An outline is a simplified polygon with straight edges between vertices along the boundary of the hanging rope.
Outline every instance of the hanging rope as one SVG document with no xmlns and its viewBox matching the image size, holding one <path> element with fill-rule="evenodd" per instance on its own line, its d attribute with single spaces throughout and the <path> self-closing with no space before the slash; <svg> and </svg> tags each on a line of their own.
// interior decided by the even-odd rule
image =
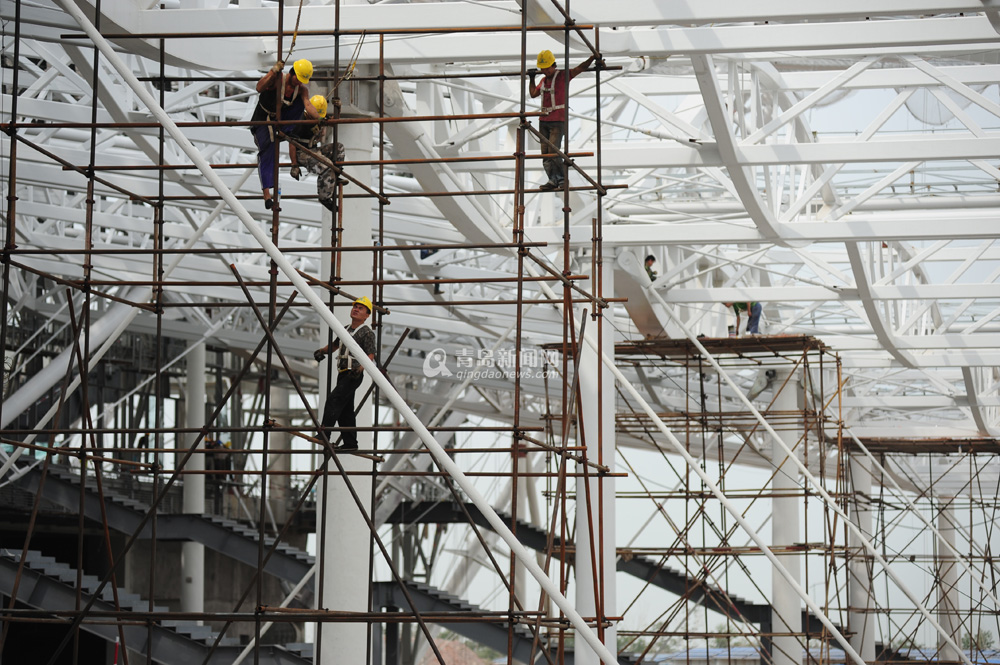
<svg viewBox="0 0 1000 665">
<path fill-rule="evenodd" d="M 288 53 L 283 61 L 288 62 L 295 47 L 300 22 L 303 8 L 304 0 L 300 0 L 293 36 Z"/>
<path fill-rule="evenodd" d="M 338 79 L 328 95 L 328 102 L 332 101 L 332 97 L 341 83 L 351 78 L 355 72 L 356 64 L 366 37 L 366 32 L 363 30 L 356 45 L 349 64 L 344 75 Z"/>
</svg>

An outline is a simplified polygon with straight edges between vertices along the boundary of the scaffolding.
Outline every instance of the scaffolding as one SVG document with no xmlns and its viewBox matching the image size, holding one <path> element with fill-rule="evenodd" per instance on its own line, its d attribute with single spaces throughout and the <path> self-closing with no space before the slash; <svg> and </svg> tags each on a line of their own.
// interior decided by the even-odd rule
<svg viewBox="0 0 1000 665">
<path fill-rule="evenodd" d="M 53 663 L 88 661 L 94 653 L 117 662 L 333 663 L 344 656 L 340 635 L 361 633 L 365 662 L 389 665 L 450 662 L 439 627 L 493 649 L 507 663 L 601 662 L 601 644 L 621 662 L 658 662 L 667 652 L 689 661 L 788 663 L 967 661 L 983 657 L 987 629 L 996 623 L 990 543 L 993 503 L 971 485 L 996 478 L 975 455 L 996 452 L 996 441 L 861 441 L 844 426 L 841 357 L 812 336 L 622 339 L 609 311 L 625 300 L 605 285 L 616 257 L 604 256 L 603 196 L 625 183 L 604 181 L 602 76 L 622 69 L 601 60 L 601 29 L 574 21 L 571 3 L 557 4 L 562 24 L 530 24 L 526 8 L 518 24 L 448 28 L 341 28 L 338 0 L 332 28 L 300 25 L 303 6 L 280 8 L 273 29 L 203 31 L 196 34 L 123 32 L 64 4 L 81 29 L 63 36 L 74 48 L 73 75 L 91 85 L 90 108 L 63 122 L 34 116 L 22 94 L 44 76 L 39 45 L 22 54 L 21 15 L 6 32 L 7 152 L 2 334 L 5 346 L 1 495 L 9 521 L 0 555 L 3 566 L 1 658 Z M 322 143 L 347 146 L 345 159 L 320 163 L 339 177 L 332 212 L 284 174 L 289 163 L 274 159 L 275 201 L 262 216 L 259 197 L 243 187 L 256 168 L 246 130 L 274 126 L 280 139 L 306 120 L 249 121 L 239 116 L 257 78 L 224 73 L 212 77 L 176 64 L 171 42 L 211 38 L 219 51 L 247 40 L 275 40 L 274 58 L 290 64 L 305 38 L 328 43 L 312 80 L 331 104 Z M 562 145 L 545 147 L 529 97 L 532 33 L 559 34 L 567 70 L 577 48 L 596 57 L 588 117 L 565 122 L 590 127 L 595 150 L 583 150 L 567 130 Z M 428 73 L 392 66 L 386 42 L 443 34 L 520 40 L 521 67 L 513 72 L 491 63 Z M 319 402 L 338 382 L 329 360 L 312 365 L 315 346 L 346 345 L 372 381 L 358 404 L 360 451 L 337 450 L 344 427 L 320 430 Z M 484 308 L 503 308 L 515 321 L 489 348 L 444 349 L 412 327 L 393 324 L 392 313 L 424 308 L 452 317 L 456 329 L 488 329 L 476 316 Z M 556 159 L 570 176 L 552 196 L 561 247 L 532 239 L 526 223 L 531 176 L 542 159 Z M 416 86 L 431 79 L 457 97 L 498 78 L 518 80 L 517 109 L 457 114 Z M 85 202 L 80 219 L 47 247 L 19 228 L 19 206 Z M 510 155 L 425 154 L 421 132 L 461 132 L 463 141 L 512 126 Z M 395 207 L 417 217 L 430 201 L 452 219 L 460 237 L 390 239 Z M 377 352 L 372 362 L 348 338 L 343 310 L 370 294 Z M 344 552 L 362 553 L 360 607 L 341 609 L 325 581 L 342 572 Z M 915 555 L 894 531 L 925 512 L 937 515 L 935 556 Z M 68 179 L 59 197 L 18 180 L 18 158 L 28 152 Z M 453 587 L 467 588 L 477 566 L 487 572 L 489 607 L 471 605 L 432 584 L 445 564 Z M 428 277 L 415 269 L 444 254 L 485 265 L 492 277 Z M 908 474 L 947 475 L 951 451 L 968 467 L 958 494 L 922 492 Z M 652 514 L 628 543 L 621 544 L 609 503 L 642 503 Z M 230 150 L 204 156 L 182 136 L 237 128 L 243 134 Z M 101 84 L 110 75 L 148 109 L 152 119 L 110 108 Z M 896 574 L 880 562 L 934 578 L 915 598 L 887 591 Z M 454 416 L 453 404 L 472 393 L 509 421 Z M 189 87 L 215 100 L 211 106 L 168 107 L 168 95 Z M 101 146 L 119 131 L 136 144 L 135 162 Z M 101 221 L 125 209 L 148 224 L 130 233 Z M 934 649 L 915 647 L 932 614 L 942 639 Z M 440 188 L 406 190 L 399 175 L 419 171 Z M 656 403 L 660 381 L 679 386 L 686 403 Z M 407 395 L 437 391 L 436 409 L 409 409 Z M 580 192 L 595 197 L 580 250 Z M 555 336 L 539 333 L 528 313 L 542 309 Z M 616 571 L 641 581 L 615 598 Z M 462 551 L 448 551 L 449 525 L 461 526 Z M 508 226 L 491 226 L 484 205 L 504 210 Z M 640 607 L 659 607 L 658 615 L 622 625 Z M 456 176 L 457 164 L 490 171 L 484 178 Z M 204 274 L 191 259 L 216 259 L 223 268 Z M 956 539 L 957 524 L 969 525 L 969 556 Z M 348 534 L 333 530 L 342 512 L 355 520 Z M 623 379 L 622 369 L 643 381 L 645 398 Z M 58 143 L 65 135 L 81 140 L 88 153 Z M 201 602 L 184 598 L 187 583 L 201 588 Z M 363 48 L 378 53 L 372 65 L 358 63 Z"/>
</svg>

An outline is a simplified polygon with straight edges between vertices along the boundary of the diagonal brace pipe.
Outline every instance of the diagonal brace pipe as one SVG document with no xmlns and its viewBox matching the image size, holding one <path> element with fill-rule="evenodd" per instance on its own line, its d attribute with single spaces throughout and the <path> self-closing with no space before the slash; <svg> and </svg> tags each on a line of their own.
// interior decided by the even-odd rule
<svg viewBox="0 0 1000 665">
<path fill-rule="evenodd" d="M 72 0 L 57 0 L 58 4 L 72 17 L 142 102 L 202 173 L 278 267 L 337 336 L 341 343 L 364 368 L 379 386 L 387 398 L 419 436 L 442 469 L 450 475 L 482 513 L 520 561 L 564 613 L 581 638 L 594 650 L 606 665 L 617 665 L 617 657 L 603 643 L 557 586 L 538 565 L 534 557 L 518 540 L 497 514 L 490 503 L 470 481 L 434 438 L 405 401 L 320 298 L 283 254 L 273 243 L 199 152 L 152 96 L 141 84 L 127 65 Z"/>
</svg>

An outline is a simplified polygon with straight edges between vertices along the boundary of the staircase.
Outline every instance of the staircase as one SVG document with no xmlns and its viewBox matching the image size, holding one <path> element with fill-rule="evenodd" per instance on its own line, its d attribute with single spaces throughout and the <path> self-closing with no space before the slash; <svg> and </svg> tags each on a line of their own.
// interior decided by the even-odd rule
<svg viewBox="0 0 1000 665">
<path fill-rule="evenodd" d="M 673 594 L 686 597 L 691 601 L 727 615 L 735 620 L 737 616 L 754 623 L 770 625 L 771 609 L 769 605 L 756 604 L 737 596 L 705 586 L 702 582 L 683 573 L 662 565 L 650 558 L 638 556 L 627 559 L 620 556 L 616 569 L 648 582 Z M 460 506 L 452 502 L 442 503 L 421 502 L 401 504 L 387 519 L 387 523 L 466 523 L 465 510 L 478 526 L 488 529 L 493 528 L 475 505 L 470 503 Z M 509 514 L 497 513 L 525 547 L 544 552 L 548 546 L 548 533 L 522 520 L 513 521 Z M 552 552 L 557 555 L 562 543 L 560 538 L 553 537 Z"/>
<path fill-rule="evenodd" d="M 92 606 L 92 613 L 130 613 L 129 624 L 149 618 L 151 622 L 145 625 L 124 625 L 125 646 L 163 665 L 186 665 L 190 663 L 206 663 L 210 665 L 229 665 L 243 649 L 235 639 L 223 637 L 210 657 L 208 651 L 218 635 L 211 628 L 192 621 L 156 619 L 155 617 L 169 612 L 167 607 L 155 606 L 150 611 L 148 601 L 137 595 L 118 590 L 119 608 L 116 612 L 112 589 L 107 584 Z M 66 564 L 35 551 L 27 551 L 18 588 L 17 602 L 32 608 L 50 611 L 73 611 L 77 606 L 77 571 Z M 310 665 L 312 660 L 302 653 L 278 646 L 268 645 L 258 648 L 258 663 L 272 665 Z M 0 548 L 0 592 L 8 596 L 12 595 L 22 551 Z M 118 627 L 108 622 L 97 623 L 85 621 L 80 624 L 81 629 L 111 642 L 119 637 Z M 80 581 L 81 601 L 85 604 L 90 601 L 100 582 L 96 576 L 83 575 Z"/>
<path fill-rule="evenodd" d="M 174 514 L 165 513 L 156 515 L 156 535 L 158 540 L 192 541 L 198 542 L 239 562 L 256 567 L 258 559 L 259 539 L 257 530 L 236 521 L 210 515 Z M 135 533 L 150 509 L 146 504 L 108 491 L 105 486 L 104 505 L 108 528 L 127 534 Z M 77 511 L 80 505 L 79 474 L 68 468 L 50 465 L 42 490 L 43 498 L 71 511 Z M 287 581 L 298 582 L 311 568 L 315 558 L 285 543 L 280 543 L 265 565 L 265 572 Z M 85 482 L 84 517 L 102 524 L 101 502 L 94 477 L 88 477 Z M 38 493 L 42 471 L 36 467 L 20 480 L 21 487 L 34 493 Z M 151 537 L 151 524 L 146 522 L 139 534 L 142 539 Z M 271 536 L 264 536 L 265 547 L 269 548 L 275 542 Z"/>
<path fill-rule="evenodd" d="M 388 608 L 398 608 L 404 611 L 416 611 L 422 613 L 453 613 L 460 615 L 483 611 L 476 607 L 455 596 L 437 589 L 429 585 L 415 582 L 406 582 L 405 587 L 413 602 L 412 608 L 399 584 L 392 582 L 379 582 L 374 585 L 373 596 L 373 606 L 381 610 Z M 500 619 L 491 622 L 471 621 L 458 621 L 451 623 L 435 619 L 434 625 L 439 626 L 504 654 L 508 653 L 508 622 Z M 529 662 L 533 641 L 532 633 L 528 626 L 520 623 L 514 625 L 510 652 L 515 660 L 525 663 Z M 547 648 L 543 637 L 536 652 L 535 662 L 540 664 L 547 662 L 541 652 Z M 573 650 L 567 650 L 562 661 L 566 665 L 573 665 Z M 553 662 L 560 662 L 553 646 L 549 650 Z M 630 661 L 620 660 L 621 665 L 628 665 Z"/>
</svg>

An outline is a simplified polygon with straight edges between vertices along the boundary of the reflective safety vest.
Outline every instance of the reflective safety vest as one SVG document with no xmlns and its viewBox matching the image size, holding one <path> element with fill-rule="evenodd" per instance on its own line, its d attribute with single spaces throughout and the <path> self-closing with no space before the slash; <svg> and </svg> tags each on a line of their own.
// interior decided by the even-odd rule
<svg viewBox="0 0 1000 665">
<path fill-rule="evenodd" d="M 565 73 L 561 70 L 556 72 L 552 79 L 544 78 L 541 83 L 541 97 L 542 103 L 540 120 L 545 121 L 558 121 L 566 119 L 565 108 L 566 110 L 565 89 L 562 77 Z"/>
</svg>

